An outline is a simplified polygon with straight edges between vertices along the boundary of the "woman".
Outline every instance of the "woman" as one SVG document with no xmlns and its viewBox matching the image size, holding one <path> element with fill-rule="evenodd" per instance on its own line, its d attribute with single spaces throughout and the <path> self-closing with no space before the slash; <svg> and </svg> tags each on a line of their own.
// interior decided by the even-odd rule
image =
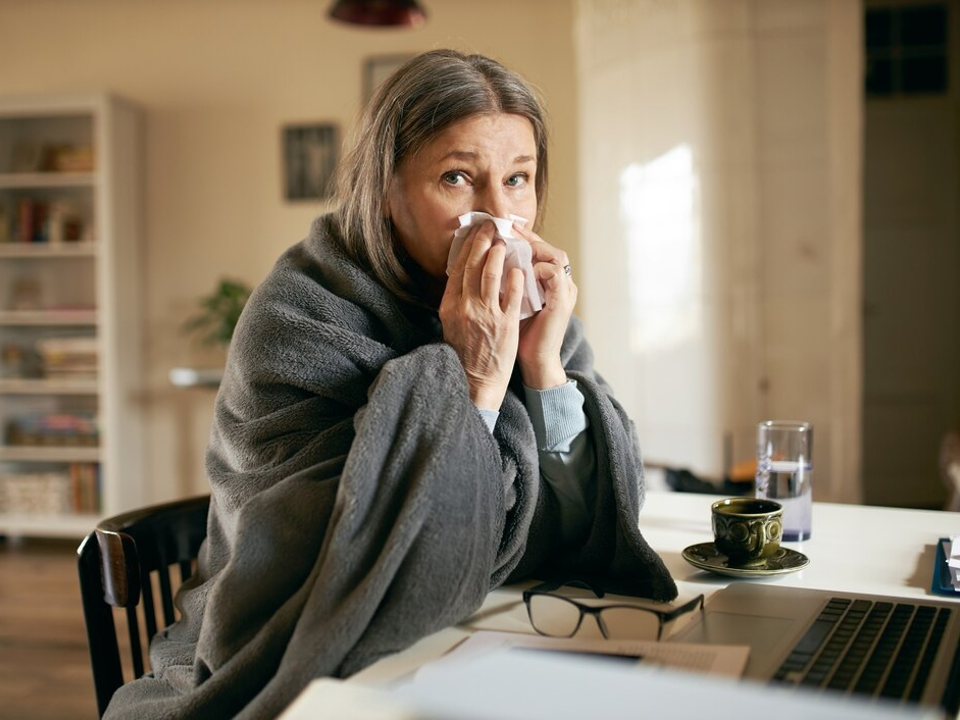
<svg viewBox="0 0 960 720">
<path fill-rule="evenodd" d="M 308 238 L 288 251 L 250 300 L 238 326 L 218 399 L 208 458 L 213 501 L 197 579 L 178 595 L 184 618 L 152 643 L 153 675 L 120 688 L 109 710 L 112 717 L 272 717 L 315 676 L 345 676 L 473 613 L 491 589 L 509 579 L 552 572 L 600 575 L 648 598 L 671 599 L 676 587 L 637 529 L 642 470 L 632 426 L 591 366 L 591 354 L 572 312 L 577 294 L 566 255 L 516 220 L 512 230 L 531 247 L 533 272 L 545 299 L 541 312 L 520 321 L 524 277 L 518 268 L 504 273 L 505 244 L 489 221 L 471 226 L 457 258 L 448 258 L 459 215 L 470 212 L 526 218 L 536 229 L 547 187 L 547 142 L 542 109 L 526 83 L 491 59 L 436 50 L 412 59 L 381 87 L 363 118 L 355 149 L 341 168 L 338 212 L 317 219 Z"/>
</svg>

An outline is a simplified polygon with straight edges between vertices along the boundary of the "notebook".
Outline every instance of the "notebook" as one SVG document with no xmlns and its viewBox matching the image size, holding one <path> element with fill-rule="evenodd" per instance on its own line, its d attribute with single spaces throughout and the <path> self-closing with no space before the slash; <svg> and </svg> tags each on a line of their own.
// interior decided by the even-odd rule
<svg viewBox="0 0 960 720">
<path fill-rule="evenodd" d="M 745 677 L 791 687 L 821 688 L 825 691 L 939 707 L 954 715 L 960 708 L 960 604 L 930 600 L 906 600 L 902 598 L 782 587 L 753 583 L 734 583 L 713 594 L 702 613 L 669 641 L 751 646 Z"/>
<path fill-rule="evenodd" d="M 953 540 L 952 538 L 940 538 L 937 543 L 936 559 L 932 576 L 931 591 L 938 594 L 956 597 L 960 597 L 960 583 L 955 579 L 960 571 L 951 568 L 948 561 Z"/>
</svg>

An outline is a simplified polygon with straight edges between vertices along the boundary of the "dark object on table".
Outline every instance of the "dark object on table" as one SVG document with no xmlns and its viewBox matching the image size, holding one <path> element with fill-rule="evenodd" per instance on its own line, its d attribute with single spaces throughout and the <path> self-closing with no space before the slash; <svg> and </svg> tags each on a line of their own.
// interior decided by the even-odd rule
<svg viewBox="0 0 960 720">
<path fill-rule="evenodd" d="M 725 495 L 729 496 L 753 496 L 752 478 L 748 481 L 734 480 L 727 476 L 719 480 L 710 480 L 699 477 L 689 470 L 684 468 L 673 468 L 665 467 L 665 481 L 672 490 L 679 492 Z"/>
</svg>

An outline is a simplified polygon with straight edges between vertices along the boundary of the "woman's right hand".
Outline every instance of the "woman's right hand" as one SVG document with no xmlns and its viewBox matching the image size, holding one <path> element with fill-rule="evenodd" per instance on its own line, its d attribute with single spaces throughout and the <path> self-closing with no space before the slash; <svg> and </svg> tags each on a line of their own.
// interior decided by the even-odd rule
<svg viewBox="0 0 960 720">
<path fill-rule="evenodd" d="M 472 229 L 464 241 L 460 254 L 450 272 L 439 311 L 444 338 L 456 351 L 465 371 L 472 401 L 477 408 L 498 410 L 503 401 L 516 359 L 519 339 L 519 317 L 524 277 L 519 269 L 513 269 L 503 278 L 505 246 L 502 240 L 495 240 L 495 225 L 488 221 Z M 504 296 L 500 297 L 501 283 L 504 287 Z"/>
</svg>

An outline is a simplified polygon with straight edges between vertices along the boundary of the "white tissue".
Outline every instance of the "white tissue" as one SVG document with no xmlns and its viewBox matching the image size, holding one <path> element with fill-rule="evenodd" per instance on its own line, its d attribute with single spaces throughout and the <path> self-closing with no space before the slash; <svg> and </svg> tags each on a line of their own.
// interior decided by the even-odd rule
<svg viewBox="0 0 960 720">
<path fill-rule="evenodd" d="M 498 218 L 484 212 L 470 212 L 459 216 L 460 228 L 455 232 L 448 257 L 447 273 L 449 273 L 459 254 L 468 231 L 475 224 L 490 220 L 496 225 L 496 237 L 502 239 L 506 245 L 506 254 L 504 262 L 504 276 L 511 269 L 515 267 L 522 271 L 524 278 L 524 287 L 519 317 L 523 319 L 533 315 L 542 309 L 544 302 L 543 290 L 534 273 L 532 261 L 532 248 L 527 241 L 514 235 L 513 228 L 515 223 L 522 228 L 528 219 L 513 215 L 508 218 Z"/>
<path fill-rule="evenodd" d="M 945 552 L 947 559 L 947 564 L 952 568 L 960 569 L 960 535 L 956 535 L 949 538 L 949 547 L 945 542 Z"/>
<path fill-rule="evenodd" d="M 954 535 L 942 541 L 942 545 L 950 576 L 950 581 L 953 587 L 956 591 L 960 592 L 960 535 Z"/>
</svg>

